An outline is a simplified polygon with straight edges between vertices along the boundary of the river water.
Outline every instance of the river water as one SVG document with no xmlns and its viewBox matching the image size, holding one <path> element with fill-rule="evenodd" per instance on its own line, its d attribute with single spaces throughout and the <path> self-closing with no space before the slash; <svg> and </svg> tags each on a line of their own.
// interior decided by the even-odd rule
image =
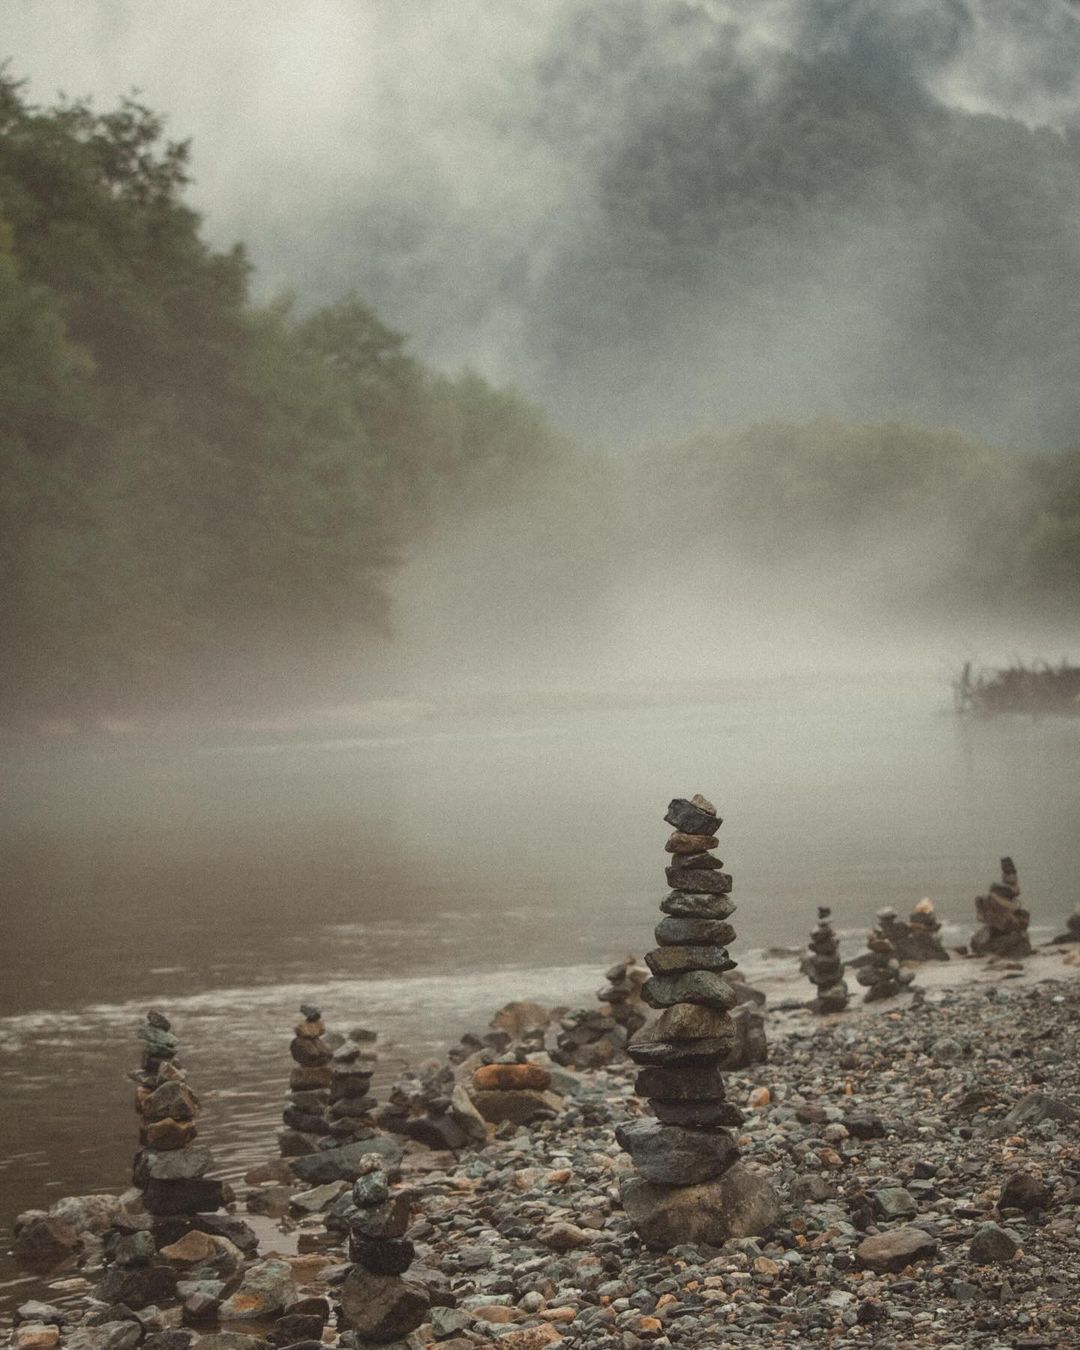
<svg viewBox="0 0 1080 1350">
<path fill-rule="evenodd" d="M 363 729 L 237 729 L 149 739 L 117 734 L 94 743 L 5 752 L 3 936 L 0 978 L 0 1249 L 6 1249 L 13 1215 L 72 1193 L 124 1187 L 136 1135 L 125 1071 L 137 1058 L 133 1028 L 150 1003 L 171 1013 L 193 1083 L 208 1105 L 204 1134 L 230 1178 L 271 1153 L 288 1071 L 287 1043 L 298 1002 L 316 999 L 335 1029 L 364 1024 L 380 1032 L 381 1080 L 449 1044 L 511 998 L 588 1002 L 610 960 L 647 949 L 663 884 L 664 809 L 670 796 L 705 792 L 725 816 L 720 853 L 735 876 L 739 956 L 750 975 L 767 970 L 763 949 L 802 944 L 818 903 L 830 904 L 853 952 L 880 905 L 907 909 L 930 894 L 957 941 L 970 934 L 973 896 L 995 877 L 999 854 L 1013 853 L 1039 934 L 1055 931 L 1080 897 L 1080 723 L 957 720 L 940 677 L 731 682 L 681 694 L 503 700 L 494 711 L 394 706 Z M 8 1263 L 0 1267 L 0 1311 L 30 1288 Z"/>
</svg>

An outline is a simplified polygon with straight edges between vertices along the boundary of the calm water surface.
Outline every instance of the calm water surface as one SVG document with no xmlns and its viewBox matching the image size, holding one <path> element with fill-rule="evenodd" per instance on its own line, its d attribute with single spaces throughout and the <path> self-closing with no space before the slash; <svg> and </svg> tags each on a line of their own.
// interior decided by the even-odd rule
<svg viewBox="0 0 1080 1350">
<path fill-rule="evenodd" d="M 363 734 L 248 734 L 10 752 L 5 755 L 3 943 L 0 958 L 0 1245 L 6 1250 L 13 1214 L 71 1193 L 123 1187 L 136 1135 L 124 1072 L 138 1058 L 132 1029 L 151 1002 L 171 1012 L 193 1082 L 209 1104 L 205 1132 L 228 1177 L 271 1153 L 288 1069 L 287 1045 L 296 1004 L 315 997 L 334 1027 L 368 1024 L 381 1033 L 382 1081 L 477 1026 L 510 997 L 588 1001 L 610 959 L 647 949 L 662 881 L 667 798 L 704 790 L 726 818 L 720 851 L 736 879 L 738 954 L 752 974 L 766 946 L 802 944 L 818 903 L 829 903 L 853 942 L 884 903 L 903 910 L 930 894 L 959 939 L 970 933 L 973 895 L 994 877 L 998 855 L 1012 852 L 1038 925 L 1054 930 L 1080 897 L 1080 722 L 961 722 L 950 714 L 942 680 L 734 683 L 669 704 L 654 699 L 507 705 L 497 714 L 420 714 Z M 32 1287 L 0 1265 L 0 1309 Z"/>
</svg>

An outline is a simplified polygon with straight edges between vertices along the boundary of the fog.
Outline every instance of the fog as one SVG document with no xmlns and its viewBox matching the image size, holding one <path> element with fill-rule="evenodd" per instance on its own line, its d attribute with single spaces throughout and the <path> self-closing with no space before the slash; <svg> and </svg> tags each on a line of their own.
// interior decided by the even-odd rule
<svg viewBox="0 0 1080 1350">
<path fill-rule="evenodd" d="M 410 337 L 419 355 L 450 371 L 469 363 L 491 379 L 524 387 L 571 433 L 620 446 L 768 416 L 890 418 L 959 426 L 997 444 L 1060 448 L 1076 444 L 1080 413 L 1075 374 L 1080 316 L 1080 192 L 1075 131 L 1080 60 L 1080 14 L 1067 0 L 1050 0 L 1034 14 L 1025 0 L 954 0 L 946 5 L 867 0 L 602 0 L 319 3 L 186 3 L 167 7 L 112 0 L 76 6 L 14 0 L 2 21 L 3 44 L 40 99 L 60 89 L 107 104 L 131 87 L 168 114 L 174 135 L 195 137 L 195 202 L 216 245 L 247 241 L 263 296 L 291 289 L 305 303 L 325 302 L 355 288 Z"/>
</svg>

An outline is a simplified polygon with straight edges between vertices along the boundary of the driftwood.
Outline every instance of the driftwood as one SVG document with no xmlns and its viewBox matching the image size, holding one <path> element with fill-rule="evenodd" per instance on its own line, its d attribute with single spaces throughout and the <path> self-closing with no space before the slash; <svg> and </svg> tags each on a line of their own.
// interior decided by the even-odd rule
<svg viewBox="0 0 1080 1350">
<path fill-rule="evenodd" d="M 1009 713 L 1080 715 L 1080 668 L 1064 662 L 1055 667 L 1043 661 L 1029 666 L 1019 661 L 1006 668 L 975 671 L 970 661 L 963 666 L 960 676 L 954 683 L 955 704 L 958 712 L 987 716 Z"/>
</svg>

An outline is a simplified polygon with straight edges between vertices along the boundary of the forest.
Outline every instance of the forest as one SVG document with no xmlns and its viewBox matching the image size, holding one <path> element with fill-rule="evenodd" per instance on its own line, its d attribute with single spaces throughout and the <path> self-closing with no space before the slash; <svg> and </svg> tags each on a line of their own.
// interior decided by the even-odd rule
<svg viewBox="0 0 1080 1350">
<path fill-rule="evenodd" d="M 935 547 L 880 581 L 881 601 L 908 609 L 963 603 L 1001 614 L 1036 611 L 1058 620 L 1080 618 L 1080 450 L 996 449 L 953 430 L 891 423 L 855 425 L 827 419 L 721 428 L 634 453 L 574 443 L 529 401 L 468 371 L 449 378 L 411 356 L 406 340 L 354 293 L 314 311 L 287 297 L 256 303 L 244 248 L 218 252 L 203 241 L 200 217 L 187 203 L 189 145 L 168 139 L 159 114 L 131 98 L 104 114 L 79 101 L 37 108 L 10 73 L 0 78 L 0 554 L 4 651 L 0 713 L 6 721 L 291 698 L 330 697 L 362 676 L 366 651 L 394 639 L 394 579 L 436 534 L 467 531 L 477 515 L 558 521 L 561 564 L 596 569 L 597 586 L 636 547 L 646 518 L 656 538 L 733 538 L 765 567 L 783 555 L 867 558 L 881 539 L 933 537 Z M 544 549 L 543 530 L 532 530 L 521 547 Z"/>
</svg>

